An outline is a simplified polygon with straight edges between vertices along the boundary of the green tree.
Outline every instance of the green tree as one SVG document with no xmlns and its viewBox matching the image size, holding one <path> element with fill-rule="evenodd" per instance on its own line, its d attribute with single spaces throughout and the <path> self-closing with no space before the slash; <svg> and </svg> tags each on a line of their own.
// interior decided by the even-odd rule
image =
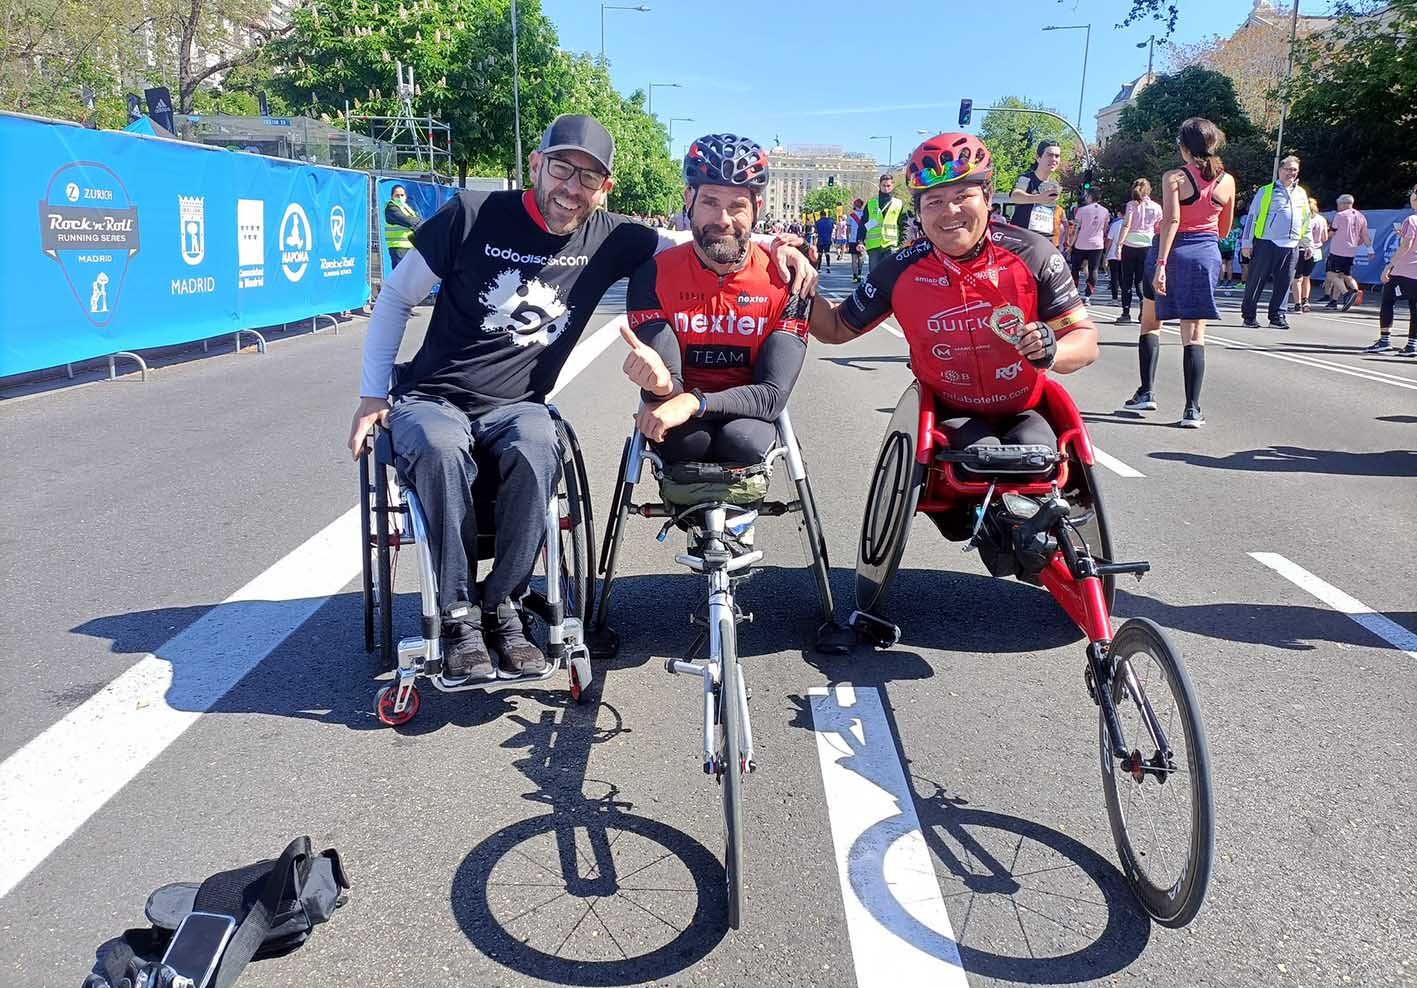
<svg viewBox="0 0 1417 988">
<path fill-rule="evenodd" d="M 826 210 L 835 215 L 837 207 L 845 207 L 850 205 L 854 197 L 849 189 L 837 185 L 827 186 L 823 185 L 811 190 L 804 196 L 803 209 L 815 215 L 819 214 L 822 210 Z"/>
<path fill-rule="evenodd" d="M 1180 160 L 1175 141 L 1181 123 L 1192 115 L 1207 118 L 1226 132 L 1227 144 L 1220 154 L 1243 199 L 1253 189 L 1269 181 L 1271 147 L 1239 104 L 1232 80 L 1219 72 L 1193 65 L 1177 73 L 1159 76 L 1122 112 L 1117 136 L 1109 143 L 1099 161 L 1106 172 L 1102 186 L 1105 196 L 1116 196 L 1124 187 L 1128 195 L 1133 179 L 1146 176 L 1156 188 L 1163 171 L 1177 166 Z"/>
<path fill-rule="evenodd" d="M 1395 0 L 1375 10 L 1373 5 L 1341 4 L 1338 24 L 1326 32 L 1301 40 L 1297 49 L 1293 111 L 1285 130 L 1283 151 L 1297 153 L 1302 161 L 1301 182 L 1328 209 L 1338 194 L 1352 193 L 1360 203 L 1376 207 L 1405 205 L 1406 192 L 1417 179 L 1417 0 Z"/>
<path fill-rule="evenodd" d="M 1010 191 L 1018 177 L 1036 166 L 1038 143 L 1046 139 L 1058 141 L 1063 150 L 1063 173 L 1065 177 L 1077 169 L 1076 163 L 1082 159 L 1082 149 L 1069 128 L 1062 122 L 1040 113 L 990 111 L 982 120 L 979 136 L 989 150 L 994 164 L 994 185 L 997 192 Z M 1042 110 L 1057 113 L 1056 109 L 1018 97 L 1008 96 L 998 101 L 997 105 L 1021 111 Z"/>
</svg>

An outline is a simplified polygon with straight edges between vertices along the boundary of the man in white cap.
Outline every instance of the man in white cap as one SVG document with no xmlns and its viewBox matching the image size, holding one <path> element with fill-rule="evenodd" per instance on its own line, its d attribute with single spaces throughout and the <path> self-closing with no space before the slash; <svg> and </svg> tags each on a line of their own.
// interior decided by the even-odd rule
<svg viewBox="0 0 1417 988">
<path fill-rule="evenodd" d="M 535 674 L 545 669 L 546 657 L 524 633 L 512 603 L 525 592 L 544 534 L 545 510 L 559 480 L 560 460 L 546 398 L 606 290 L 657 252 L 691 236 L 658 231 L 602 208 L 613 187 L 614 140 L 593 116 L 566 114 L 555 118 L 529 159 L 533 189 L 519 191 L 462 191 L 417 229 L 412 250 L 382 286 L 365 343 L 359 403 L 352 424 L 349 447 L 356 457 L 376 420 L 390 427 L 400 468 L 411 479 L 427 515 L 443 623 L 445 679 L 451 682 Z M 496 461 L 500 473 L 494 565 L 480 587 L 473 576 L 477 535 L 469 491 L 477 470 L 474 448 Z M 442 283 L 422 346 L 392 385 L 394 362 L 413 305 Z M 784 273 L 791 269 L 794 286 L 811 293 L 817 276 L 800 252 L 785 246 L 775 253 Z"/>
</svg>

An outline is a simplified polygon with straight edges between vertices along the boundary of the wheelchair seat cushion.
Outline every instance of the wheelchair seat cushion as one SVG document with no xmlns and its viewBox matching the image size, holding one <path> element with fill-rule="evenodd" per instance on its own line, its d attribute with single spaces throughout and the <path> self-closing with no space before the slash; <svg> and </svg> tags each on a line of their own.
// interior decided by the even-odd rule
<svg viewBox="0 0 1417 988">
<path fill-rule="evenodd" d="M 686 507 L 707 502 L 719 502 L 737 505 L 756 504 L 766 499 L 772 478 L 770 468 L 763 464 L 737 467 L 711 463 L 682 462 L 667 464 L 659 480 L 661 498 L 665 503 Z"/>
</svg>

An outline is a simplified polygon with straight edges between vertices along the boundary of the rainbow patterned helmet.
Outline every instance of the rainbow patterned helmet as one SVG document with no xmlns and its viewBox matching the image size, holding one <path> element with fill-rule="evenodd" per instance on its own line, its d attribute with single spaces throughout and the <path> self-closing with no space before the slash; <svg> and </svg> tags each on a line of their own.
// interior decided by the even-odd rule
<svg viewBox="0 0 1417 988">
<path fill-rule="evenodd" d="M 991 181 L 993 173 L 991 156 L 986 146 L 976 137 L 962 132 L 951 132 L 937 135 L 920 144 L 912 153 L 906 168 L 907 185 L 913 190 L 919 191 L 945 184 L 963 181 L 981 183 Z"/>
</svg>

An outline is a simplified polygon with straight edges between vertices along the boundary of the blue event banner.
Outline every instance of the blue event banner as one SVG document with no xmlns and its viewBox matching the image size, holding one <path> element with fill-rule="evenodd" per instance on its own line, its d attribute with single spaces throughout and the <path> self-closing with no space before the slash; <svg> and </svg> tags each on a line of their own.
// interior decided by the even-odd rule
<svg viewBox="0 0 1417 988">
<path fill-rule="evenodd" d="M 1362 285 L 1379 285 L 1382 270 L 1396 252 L 1400 239 L 1397 228 L 1406 217 L 1412 214 L 1410 209 L 1360 210 L 1367 221 L 1373 241 L 1372 248 L 1356 257 L 1351 274 Z M 1331 250 L 1326 245 L 1323 249 L 1323 259 L 1316 263 L 1312 278 L 1321 284 L 1326 274 L 1326 262 Z M 1325 215 L 1331 225 L 1335 214 L 1331 212 Z"/>
<path fill-rule="evenodd" d="M 378 214 L 378 239 L 380 250 L 382 279 L 387 279 L 392 270 L 390 253 L 385 248 L 385 210 L 391 199 L 394 186 L 403 186 L 407 195 L 407 203 L 418 215 L 420 222 L 429 218 L 445 203 L 457 195 L 460 190 L 455 187 L 405 179 L 380 177 L 376 183 L 376 203 Z"/>
<path fill-rule="evenodd" d="M 0 168 L 11 196 L 12 222 L 0 252 L 12 289 L 0 296 L 0 377 L 112 353 L 189 342 L 240 329 L 274 325 L 358 307 L 369 299 L 367 174 L 117 132 L 108 132 L 0 114 Z"/>
</svg>

